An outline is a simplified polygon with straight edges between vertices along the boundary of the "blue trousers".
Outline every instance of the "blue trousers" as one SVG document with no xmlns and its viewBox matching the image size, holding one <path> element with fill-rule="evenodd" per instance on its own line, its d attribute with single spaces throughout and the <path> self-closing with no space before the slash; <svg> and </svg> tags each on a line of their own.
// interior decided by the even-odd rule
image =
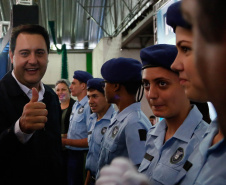
<svg viewBox="0 0 226 185">
<path fill-rule="evenodd" d="M 67 169 L 68 177 L 67 175 L 68 185 L 84 185 L 84 169 L 85 153 L 86 155 L 87 151 L 80 151 L 72 150 L 68 150 L 68 160 Z"/>
</svg>

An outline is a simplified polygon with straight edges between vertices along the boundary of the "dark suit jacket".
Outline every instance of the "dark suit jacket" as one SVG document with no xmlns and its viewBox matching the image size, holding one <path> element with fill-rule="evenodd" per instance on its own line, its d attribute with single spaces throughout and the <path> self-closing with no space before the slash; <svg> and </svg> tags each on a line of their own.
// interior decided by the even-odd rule
<svg viewBox="0 0 226 185">
<path fill-rule="evenodd" d="M 48 111 L 48 120 L 45 126 L 45 129 L 35 131 L 30 140 L 25 144 L 20 143 L 14 133 L 14 126 L 16 122 L 22 114 L 23 108 L 30 100 L 20 88 L 9 71 L 0 82 L 0 170 L 1 168 L 0 177 L 0 184 L 4 185 L 7 184 L 28 184 L 32 185 L 41 184 L 61 184 L 61 167 L 62 163 L 61 152 L 61 141 L 60 126 L 61 112 L 58 98 L 54 92 L 50 87 L 44 85 L 45 91 L 43 102 L 45 103 Z"/>
</svg>

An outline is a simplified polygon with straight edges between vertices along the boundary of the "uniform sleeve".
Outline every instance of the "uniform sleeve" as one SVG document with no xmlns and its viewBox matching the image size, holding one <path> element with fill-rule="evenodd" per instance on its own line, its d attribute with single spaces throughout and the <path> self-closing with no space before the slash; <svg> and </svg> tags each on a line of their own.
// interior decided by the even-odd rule
<svg viewBox="0 0 226 185">
<path fill-rule="evenodd" d="M 126 143 L 129 157 L 135 165 L 139 165 L 143 159 L 145 152 L 145 146 L 147 130 L 143 127 L 141 123 L 137 122 L 133 123 L 126 126 L 125 131 Z"/>
</svg>

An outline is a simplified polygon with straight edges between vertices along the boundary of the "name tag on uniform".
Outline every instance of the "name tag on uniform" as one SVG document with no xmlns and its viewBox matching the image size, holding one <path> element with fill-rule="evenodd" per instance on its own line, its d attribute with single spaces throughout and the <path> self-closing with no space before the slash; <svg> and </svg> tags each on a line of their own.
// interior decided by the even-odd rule
<svg viewBox="0 0 226 185">
<path fill-rule="evenodd" d="M 151 154 L 146 153 L 144 157 L 146 159 L 149 161 L 152 161 L 154 157 L 155 156 L 149 155 Z"/>
<path fill-rule="evenodd" d="M 186 161 L 183 167 L 186 171 L 190 171 L 189 170 L 192 166 L 194 164 L 190 163 L 192 162 Z"/>
</svg>

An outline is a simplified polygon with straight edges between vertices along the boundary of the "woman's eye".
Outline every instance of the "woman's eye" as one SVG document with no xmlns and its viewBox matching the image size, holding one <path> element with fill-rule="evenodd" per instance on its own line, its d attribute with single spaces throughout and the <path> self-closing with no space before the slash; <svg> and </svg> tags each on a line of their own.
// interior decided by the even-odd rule
<svg viewBox="0 0 226 185">
<path fill-rule="evenodd" d="M 143 85 L 146 90 L 148 90 L 150 87 L 150 83 L 149 82 L 145 82 L 144 80 Z"/>
<path fill-rule="evenodd" d="M 181 46 L 183 47 L 181 47 L 184 53 L 185 53 L 191 50 L 189 47 Z"/>
</svg>

